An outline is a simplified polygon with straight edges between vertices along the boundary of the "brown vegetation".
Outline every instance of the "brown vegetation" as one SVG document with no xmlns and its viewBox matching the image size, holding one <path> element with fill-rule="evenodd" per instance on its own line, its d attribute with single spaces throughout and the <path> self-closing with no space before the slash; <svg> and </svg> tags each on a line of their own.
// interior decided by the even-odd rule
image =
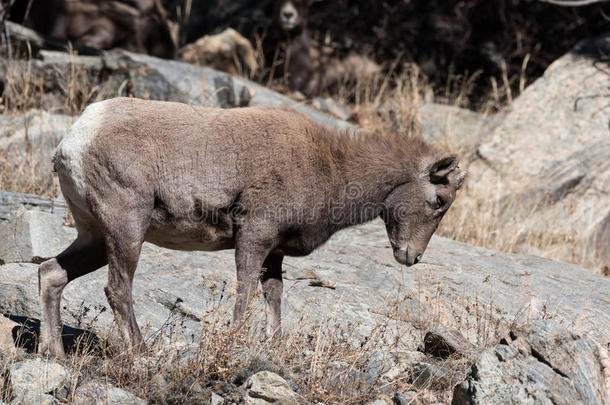
<svg viewBox="0 0 610 405">
<path fill-rule="evenodd" d="M 341 322 L 332 312 L 321 322 L 315 314 L 304 311 L 295 319 L 300 328 L 288 329 L 279 340 L 271 340 L 265 335 L 262 305 L 253 304 L 246 312 L 243 322 L 236 328 L 227 327 L 231 304 L 224 287 L 207 281 L 201 293 L 214 302 L 211 310 L 205 311 L 201 320 L 203 328 L 200 340 L 191 346 L 173 342 L 172 336 L 180 327 L 180 314 L 168 319 L 166 328 L 150 335 L 146 351 L 139 354 L 124 349 L 114 336 L 115 331 L 108 330 L 106 335 L 93 338 L 89 335 L 82 335 L 74 346 L 70 356 L 62 362 L 72 373 L 72 387 L 67 400 L 73 400 L 76 385 L 93 380 L 102 381 L 127 390 L 154 403 L 199 403 L 209 398 L 212 392 L 220 393 L 225 399 L 239 401 L 245 391 L 240 387 L 250 375 L 262 370 L 270 370 L 289 380 L 298 393 L 312 403 L 341 404 L 364 404 L 384 394 L 409 391 L 415 399 L 424 403 L 446 402 L 451 400 L 453 385 L 446 382 L 462 380 L 477 353 L 465 357 L 429 358 L 425 360 L 443 368 L 447 373 L 441 378 L 434 374 L 418 381 L 413 369 L 389 372 L 378 355 L 392 346 L 391 353 L 402 361 L 425 357 L 401 339 L 407 332 L 404 321 L 415 324 L 422 330 L 421 341 L 423 345 L 425 331 L 439 324 L 439 319 L 421 318 L 414 314 L 412 320 L 397 316 L 408 297 L 400 298 L 386 308 L 384 321 L 379 321 L 363 337 L 359 330 L 364 325 Z M 466 329 L 478 328 L 482 345 L 492 345 L 500 338 L 498 322 L 490 321 L 488 312 L 477 311 L 474 325 L 465 325 Z M 35 355 L 16 349 L 0 360 L 0 375 L 6 375 L 12 364 Z M 30 331 L 23 329 L 18 334 L 22 347 L 31 352 L 36 344 Z M 0 386 L 0 401 L 10 401 L 10 389 Z M 88 329 L 95 328 L 94 324 L 82 326 Z"/>
</svg>

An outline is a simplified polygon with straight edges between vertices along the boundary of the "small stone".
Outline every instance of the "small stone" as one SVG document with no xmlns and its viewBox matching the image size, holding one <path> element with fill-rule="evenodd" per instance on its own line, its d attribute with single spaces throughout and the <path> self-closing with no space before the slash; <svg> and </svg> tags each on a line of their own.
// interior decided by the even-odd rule
<svg viewBox="0 0 610 405">
<path fill-rule="evenodd" d="M 391 382 L 399 378 L 408 371 L 411 367 L 411 365 L 419 361 L 425 361 L 426 357 L 424 353 L 417 351 L 402 351 L 400 352 L 393 353 L 393 355 L 396 359 L 396 364 L 383 373 L 381 377 L 383 379 L 386 381 Z"/>
<path fill-rule="evenodd" d="M 245 399 L 247 405 L 265 405 L 271 403 L 300 404 L 308 404 L 305 399 L 291 389 L 289 384 L 280 376 L 269 371 L 262 371 L 253 375 L 246 381 L 245 386 L 247 393 Z"/>
<path fill-rule="evenodd" d="M 394 405 L 394 403 L 392 399 L 386 395 L 382 395 L 377 399 L 371 402 L 367 403 L 367 405 Z"/>
<path fill-rule="evenodd" d="M 222 405 L 224 402 L 224 398 L 221 396 L 213 392 L 212 392 L 210 400 L 210 405 Z"/>
<path fill-rule="evenodd" d="M 69 392 L 70 384 L 70 373 L 64 366 L 56 362 L 37 358 L 33 360 L 28 360 L 16 363 L 10 369 L 10 381 L 14 399 L 19 399 L 26 402 L 33 402 L 40 394 L 51 394 L 61 400 L 66 398 Z"/>
<path fill-rule="evenodd" d="M 446 359 L 452 355 L 457 355 L 461 357 L 466 357 L 476 351 L 476 347 L 469 342 L 459 331 L 443 327 L 437 327 L 427 332 L 424 339 L 424 352 L 440 358 Z"/>
<path fill-rule="evenodd" d="M 100 382 L 90 382 L 78 388 L 75 393 L 74 404 L 79 405 L 97 404 L 116 405 L 144 405 L 148 402 L 120 388 Z"/>
<path fill-rule="evenodd" d="M 451 376 L 450 372 L 447 368 L 424 362 L 417 362 L 413 364 L 411 369 L 413 384 L 419 388 L 443 388 L 451 385 Z"/>
</svg>

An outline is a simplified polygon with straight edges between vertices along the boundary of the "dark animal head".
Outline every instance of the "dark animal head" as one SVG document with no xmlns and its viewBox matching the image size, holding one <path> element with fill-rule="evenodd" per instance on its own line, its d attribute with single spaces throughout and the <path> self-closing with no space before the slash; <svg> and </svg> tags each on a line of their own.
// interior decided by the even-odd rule
<svg viewBox="0 0 610 405">
<path fill-rule="evenodd" d="M 311 1 L 312 0 L 276 0 L 274 3 L 274 10 L 273 17 L 275 25 L 281 30 L 287 32 L 300 31 L 306 27 L 308 15 L 308 11 Z"/>
<path fill-rule="evenodd" d="M 425 250 L 432 235 L 438 226 L 442 218 L 455 199 L 457 190 L 462 186 L 467 172 L 458 169 L 458 162 L 456 156 L 449 156 L 432 163 L 424 169 L 414 181 L 403 184 L 394 189 L 386 198 L 384 202 L 384 210 L 382 214 L 395 259 L 401 264 L 410 266 L 419 262 Z"/>
</svg>

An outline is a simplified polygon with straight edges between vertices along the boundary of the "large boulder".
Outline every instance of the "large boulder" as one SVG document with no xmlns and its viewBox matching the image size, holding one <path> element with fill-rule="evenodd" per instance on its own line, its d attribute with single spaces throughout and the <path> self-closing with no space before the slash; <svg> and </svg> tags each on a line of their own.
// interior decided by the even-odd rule
<svg viewBox="0 0 610 405">
<path fill-rule="evenodd" d="M 445 144 L 452 147 L 458 145 L 464 149 L 475 149 L 481 139 L 481 136 L 491 129 L 495 121 L 483 114 L 454 106 L 431 103 L 425 103 L 420 107 L 419 114 L 424 139 L 429 142 Z"/>
<path fill-rule="evenodd" d="M 12 192 L 2 191 L 0 189 L 0 222 L 5 221 L 17 214 L 21 209 L 34 210 L 53 213 L 62 218 L 66 218 L 68 214 L 68 209 L 66 203 L 63 199 L 53 198 L 42 196 Z"/>
<path fill-rule="evenodd" d="M 557 258 L 577 262 L 599 271 L 610 264 L 610 144 L 610 108 L 608 104 L 608 72 L 598 63 L 610 53 L 610 33 L 580 44 L 571 52 L 556 61 L 510 105 L 502 120 L 477 150 L 482 159 L 473 171 L 481 174 L 476 182 L 484 185 L 499 184 L 500 200 L 505 207 L 502 214 L 507 222 L 514 221 L 528 234 L 544 229 L 550 239 L 545 251 Z"/>
<path fill-rule="evenodd" d="M 23 211 L 10 220 L 0 223 L 0 263 L 12 263 L 25 262 L 40 263 L 45 260 L 54 257 L 63 251 L 75 237 L 74 229 L 62 227 L 63 218 L 53 214 L 35 210 Z"/>
<path fill-rule="evenodd" d="M 409 270 L 402 269 L 394 261 L 382 222 L 375 222 L 338 233 L 324 246 L 308 257 L 286 259 L 284 313 L 288 330 L 306 313 L 313 322 L 335 316 L 340 323 L 357 322 L 361 336 L 366 336 L 378 322 L 389 319 L 399 323 L 402 342 L 416 347 L 421 338 L 417 328 L 440 325 L 456 329 L 475 345 L 489 342 L 507 332 L 511 326 L 551 316 L 576 332 L 590 337 L 603 344 L 610 342 L 610 331 L 599 326 L 610 323 L 610 307 L 606 301 L 610 280 L 576 266 L 532 256 L 503 254 L 434 236 L 421 264 Z M 167 325 L 168 319 L 181 319 L 186 338 L 197 337 L 201 330 L 200 319 L 217 304 L 215 294 L 203 293 L 203 306 L 201 288 L 221 287 L 235 282 L 234 255 L 232 251 L 208 252 L 191 252 L 171 251 L 145 243 L 134 282 L 135 311 L 142 326 L 154 332 Z M 63 319 L 70 326 L 86 326 L 95 320 L 94 328 L 103 331 L 113 323 L 103 290 L 107 277 L 106 271 L 101 270 L 72 281 L 63 292 Z M 17 263 L 0 266 L 0 311 L 8 314 L 39 318 L 36 264 Z M 396 304 L 395 313 L 388 313 L 390 303 Z"/>
<path fill-rule="evenodd" d="M 514 333 L 500 344 L 483 352 L 472 367 L 472 371 L 465 381 L 455 387 L 452 405 L 460 405 L 500 403 L 504 404 L 544 403 L 561 404 L 607 404 L 610 398 L 603 388 L 606 384 L 604 380 L 604 365 L 600 351 L 605 350 L 590 339 L 568 332 L 555 321 L 541 320 L 535 322 L 524 331 Z"/>
</svg>

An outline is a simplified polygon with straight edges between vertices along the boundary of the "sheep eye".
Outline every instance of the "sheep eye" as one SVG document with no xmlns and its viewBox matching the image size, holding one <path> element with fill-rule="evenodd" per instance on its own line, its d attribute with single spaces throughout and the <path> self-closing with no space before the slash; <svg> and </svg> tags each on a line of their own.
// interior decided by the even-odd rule
<svg viewBox="0 0 610 405">
<path fill-rule="evenodd" d="M 444 206 L 444 201 L 441 197 L 437 196 L 436 202 L 437 206 L 437 208 L 440 208 Z"/>
</svg>

